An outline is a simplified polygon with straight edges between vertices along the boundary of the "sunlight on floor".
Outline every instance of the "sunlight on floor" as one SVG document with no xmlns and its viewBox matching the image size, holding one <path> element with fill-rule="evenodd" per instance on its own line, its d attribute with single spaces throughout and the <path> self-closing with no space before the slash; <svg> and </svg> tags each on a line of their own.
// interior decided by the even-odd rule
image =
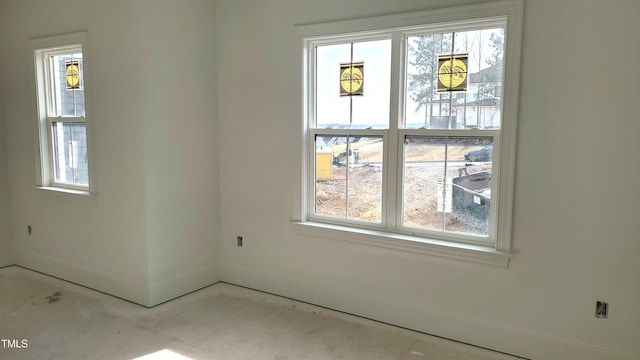
<svg viewBox="0 0 640 360">
<path fill-rule="evenodd" d="M 166 360 L 192 360 L 194 359 L 179 354 L 174 352 L 167 349 L 159 351 L 133 359 L 131 360 L 161 360 L 159 359 Z"/>
</svg>

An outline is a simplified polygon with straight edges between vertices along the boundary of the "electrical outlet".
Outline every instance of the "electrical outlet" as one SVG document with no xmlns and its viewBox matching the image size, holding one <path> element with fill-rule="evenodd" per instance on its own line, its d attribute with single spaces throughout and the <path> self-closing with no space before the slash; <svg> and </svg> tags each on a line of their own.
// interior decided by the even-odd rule
<svg viewBox="0 0 640 360">
<path fill-rule="evenodd" d="M 236 237 L 237 243 L 237 247 L 243 247 L 243 238 L 242 236 L 238 236 Z"/>
<path fill-rule="evenodd" d="M 607 302 L 596 301 L 595 317 L 599 318 L 603 318 L 604 319 L 608 318 L 608 310 L 609 306 Z"/>
</svg>

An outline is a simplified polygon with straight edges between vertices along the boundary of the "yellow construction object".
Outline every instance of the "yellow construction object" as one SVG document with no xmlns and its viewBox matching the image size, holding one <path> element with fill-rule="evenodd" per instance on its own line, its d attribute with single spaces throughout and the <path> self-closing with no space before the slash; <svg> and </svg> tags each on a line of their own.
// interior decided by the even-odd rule
<svg viewBox="0 0 640 360">
<path fill-rule="evenodd" d="M 318 151 L 316 154 L 316 181 L 323 180 L 330 180 L 332 177 L 333 153 L 331 151 L 327 152 L 322 152 Z"/>
</svg>

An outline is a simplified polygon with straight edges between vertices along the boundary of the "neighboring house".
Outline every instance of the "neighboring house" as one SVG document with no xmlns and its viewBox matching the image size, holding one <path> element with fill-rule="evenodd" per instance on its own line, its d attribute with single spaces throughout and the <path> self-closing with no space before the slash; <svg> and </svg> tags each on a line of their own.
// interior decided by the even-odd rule
<svg viewBox="0 0 640 360">
<path fill-rule="evenodd" d="M 461 104 L 456 104 L 458 115 L 462 110 L 462 117 L 466 127 L 490 128 L 500 126 L 500 120 L 501 98 L 502 88 L 501 84 L 502 76 L 502 63 L 498 63 L 475 73 L 469 74 L 469 79 L 466 100 Z"/>
<path fill-rule="evenodd" d="M 448 94 L 438 94 L 438 97 L 426 105 L 431 113 L 428 127 L 435 128 L 488 128 L 500 126 L 501 95 L 502 90 L 501 81 L 502 64 L 498 63 L 475 73 L 469 73 L 467 91 Z"/>
</svg>

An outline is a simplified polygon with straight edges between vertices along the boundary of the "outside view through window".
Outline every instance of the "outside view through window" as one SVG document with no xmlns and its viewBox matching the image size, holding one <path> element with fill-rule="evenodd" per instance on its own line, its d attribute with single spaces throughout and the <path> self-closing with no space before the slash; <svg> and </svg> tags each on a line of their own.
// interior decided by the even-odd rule
<svg viewBox="0 0 640 360">
<path fill-rule="evenodd" d="M 82 53 L 73 53 L 50 56 L 51 80 L 51 117 L 58 119 L 60 121 L 52 121 L 51 125 L 55 181 L 57 182 L 78 185 L 88 185 L 88 172 L 86 126 L 84 121 L 73 122 L 69 118 L 81 118 L 85 116 Z"/>
<path fill-rule="evenodd" d="M 501 120 L 502 67 L 504 30 L 495 28 L 474 31 L 408 36 L 406 46 L 403 102 L 404 116 L 400 121 L 390 111 L 390 97 L 399 95 L 391 86 L 391 55 L 391 40 L 346 43 L 316 47 L 315 82 L 315 142 L 315 214 L 348 221 L 379 223 L 383 222 L 383 185 L 387 166 L 393 166 L 400 175 L 397 189 L 386 189 L 396 196 L 401 228 L 423 231 L 453 232 L 481 236 L 489 234 L 494 139 L 499 135 Z M 392 122 L 397 122 L 401 134 L 397 141 L 399 157 L 390 159 L 385 153 L 388 139 L 383 137 Z M 341 97 L 341 83 L 345 78 L 352 82 L 357 80 L 362 94 Z M 344 73 L 349 64 L 362 64 L 361 68 Z M 442 60 L 443 55 L 464 59 L 458 62 Z M 447 82 L 455 76 L 460 80 Z M 443 76 L 443 68 L 450 70 Z"/>
</svg>

